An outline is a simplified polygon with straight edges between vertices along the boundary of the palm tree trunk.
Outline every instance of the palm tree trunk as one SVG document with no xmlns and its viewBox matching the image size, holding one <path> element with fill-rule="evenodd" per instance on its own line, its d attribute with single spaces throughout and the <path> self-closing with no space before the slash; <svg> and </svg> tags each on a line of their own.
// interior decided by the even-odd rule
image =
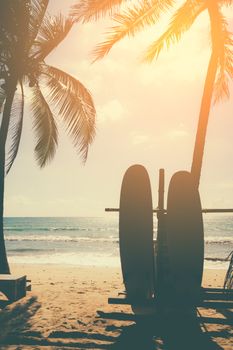
<svg viewBox="0 0 233 350">
<path fill-rule="evenodd" d="M 4 196 L 5 174 L 5 148 L 8 130 L 12 105 L 15 93 L 16 85 L 16 80 L 14 79 L 8 84 L 7 95 L 4 107 L 1 125 L 0 132 L 0 274 L 6 274 L 10 273 L 10 270 L 7 258 L 4 236 L 3 225 L 4 203 Z"/>
<path fill-rule="evenodd" d="M 199 187 L 204 151 L 206 136 L 209 117 L 213 92 L 214 85 L 217 69 L 218 60 L 218 56 L 214 53 L 212 53 L 209 64 L 203 93 L 200 111 L 197 131 L 196 136 L 195 144 L 192 163 L 191 172 L 193 174 L 195 183 L 197 187 Z"/>
<path fill-rule="evenodd" d="M 212 99 L 217 70 L 218 68 L 219 51 L 218 40 L 215 39 L 218 38 L 218 28 L 219 30 L 218 22 L 215 15 L 218 10 L 218 6 L 216 2 L 209 2 L 208 9 L 211 24 L 212 44 L 212 52 L 209 63 L 206 77 L 204 87 L 202 98 L 197 131 L 196 136 L 191 169 L 191 173 L 193 174 L 194 180 L 197 188 L 199 187 L 204 151 L 207 129 Z"/>
</svg>

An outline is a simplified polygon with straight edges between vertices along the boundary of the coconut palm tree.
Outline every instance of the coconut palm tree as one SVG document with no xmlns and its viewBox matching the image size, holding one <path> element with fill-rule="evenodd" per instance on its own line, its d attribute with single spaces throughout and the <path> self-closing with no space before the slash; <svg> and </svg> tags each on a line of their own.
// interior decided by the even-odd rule
<svg viewBox="0 0 233 350">
<path fill-rule="evenodd" d="M 9 273 L 9 269 L 4 242 L 3 223 L 4 174 L 8 173 L 17 155 L 23 127 L 25 96 L 25 87 L 27 91 L 28 99 L 31 107 L 31 116 L 36 137 L 35 156 L 40 167 L 44 167 L 54 156 L 58 142 L 57 116 L 61 118 L 65 124 L 68 134 L 72 137 L 74 145 L 84 162 L 87 158 L 89 146 L 95 134 L 95 107 L 90 93 L 79 80 L 57 68 L 45 63 L 45 59 L 60 43 L 67 35 L 72 27 L 73 21 L 60 15 L 51 18 L 46 12 L 49 0 L 12 0 L 4 1 L 0 0 L 0 7 L 0 101 L 3 108 L 0 131 L 0 273 Z"/>
<path fill-rule="evenodd" d="M 154 41 L 144 54 L 144 61 L 150 62 L 159 57 L 161 50 L 180 40 L 182 36 L 192 25 L 200 14 L 206 11 L 209 15 L 211 36 L 212 50 L 205 81 L 201 104 L 198 125 L 191 169 L 197 187 L 199 186 L 205 142 L 208 122 L 212 99 L 216 102 L 225 97 L 229 98 L 229 80 L 233 78 L 233 44 L 232 33 L 228 28 L 228 24 L 222 12 L 222 6 L 232 6 L 233 0 L 186 0 L 175 12 L 166 31 L 158 38 Z M 71 14 L 75 20 L 84 22 L 96 19 L 107 14 L 111 15 L 116 24 L 109 29 L 106 40 L 98 45 L 93 52 L 94 61 L 103 58 L 111 49 L 115 44 L 126 36 L 133 36 L 139 31 L 158 22 L 161 15 L 176 6 L 177 1 L 171 0 L 156 0 L 131 2 L 126 0 L 104 0 L 100 1 L 92 0 L 81 0 L 78 4 L 73 6 Z"/>
</svg>

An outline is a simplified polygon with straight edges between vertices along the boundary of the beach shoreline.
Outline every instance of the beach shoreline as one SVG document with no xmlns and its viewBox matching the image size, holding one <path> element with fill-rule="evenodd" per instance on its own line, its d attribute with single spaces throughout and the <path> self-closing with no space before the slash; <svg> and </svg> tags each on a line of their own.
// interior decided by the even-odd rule
<svg viewBox="0 0 233 350">
<path fill-rule="evenodd" d="M 0 349 L 55 349 L 67 349 L 71 348 L 82 349 L 128 349 L 119 343 L 123 331 L 136 327 L 134 317 L 130 306 L 124 305 L 108 305 L 108 297 L 113 297 L 124 290 L 120 268 L 87 266 L 89 267 L 67 265 L 63 266 L 53 264 L 49 265 L 11 264 L 11 274 L 25 275 L 31 280 L 32 291 L 27 293 L 26 297 L 0 311 L 1 336 Z M 202 316 L 206 318 L 226 319 L 226 324 L 206 324 L 205 328 L 212 334 L 216 335 L 213 339 L 223 350 L 230 350 L 233 344 L 228 323 L 227 317 L 213 309 L 199 309 Z M 204 271 L 203 286 L 208 287 L 222 287 L 225 275 L 225 270 L 210 270 Z M 109 319 L 108 315 L 120 315 L 129 315 L 124 319 Z M 157 340 L 155 349 L 159 349 L 160 336 Z"/>
</svg>

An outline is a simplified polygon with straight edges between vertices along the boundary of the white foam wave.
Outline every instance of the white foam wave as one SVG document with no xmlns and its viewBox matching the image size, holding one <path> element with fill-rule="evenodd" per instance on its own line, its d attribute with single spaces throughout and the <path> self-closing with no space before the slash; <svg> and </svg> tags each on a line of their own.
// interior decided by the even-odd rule
<svg viewBox="0 0 233 350">
<path fill-rule="evenodd" d="M 104 242 L 116 243 L 120 240 L 116 237 L 111 236 L 109 237 L 93 237 L 75 236 L 77 237 L 72 236 L 46 235 L 6 235 L 5 239 L 8 241 L 25 242 L 29 241 L 54 242 L 79 242 L 83 241 L 90 242 Z"/>
<path fill-rule="evenodd" d="M 120 260 L 118 256 L 104 255 L 90 254 L 84 253 L 86 254 L 70 253 L 55 253 L 57 254 L 43 255 L 43 254 L 24 256 L 19 255 L 9 256 L 9 262 L 17 264 L 51 264 L 66 265 L 89 266 L 93 266 L 120 267 Z"/>
<path fill-rule="evenodd" d="M 88 253 L 83 254 L 81 253 L 52 253 L 54 254 L 49 254 L 23 255 L 17 255 L 9 256 L 9 262 L 17 264 L 51 264 L 64 265 L 83 266 L 116 267 L 120 267 L 120 256 L 103 255 L 103 254 L 100 255 Z M 209 260 L 205 259 L 204 268 L 211 269 L 223 269 L 227 270 L 229 262 L 224 261 L 217 259 L 211 259 Z"/>
<path fill-rule="evenodd" d="M 205 243 L 208 244 L 233 244 L 233 235 L 231 236 L 223 236 L 219 237 L 215 236 L 207 236 L 205 239 Z"/>
<path fill-rule="evenodd" d="M 34 234 L 28 235 L 24 234 L 20 235 L 6 234 L 5 238 L 7 242 L 8 241 L 27 241 L 56 242 L 79 242 L 83 241 L 90 242 L 95 242 L 118 243 L 119 241 L 119 237 L 117 236 L 98 237 L 94 236 L 93 237 L 81 236 L 55 235 L 32 235 Z M 215 237 L 217 236 L 209 236 L 205 238 L 205 243 L 208 244 L 219 244 L 223 245 L 228 244 L 233 244 L 233 236 Z"/>
<path fill-rule="evenodd" d="M 58 231 L 76 231 L 95 232 L 116 232 L 119 230 L 115 227 L 80 227 L 76 226 L 74 227 L 70 226 L 62 227 L 20 227 L 10 226 L 6 226 L 5 228 L 4 226 L 4 231 L 19 232 L 41 231 L 45 232 Z"/>
</svg>

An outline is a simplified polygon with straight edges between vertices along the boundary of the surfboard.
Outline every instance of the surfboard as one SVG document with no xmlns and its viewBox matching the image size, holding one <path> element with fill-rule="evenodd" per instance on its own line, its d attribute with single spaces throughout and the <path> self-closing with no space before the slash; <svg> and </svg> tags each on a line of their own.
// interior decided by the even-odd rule
<svg viewBox="0 0 233 350">
<path fill-rule="evenodd" d="M 154 269 L 153 232 L 153 221 L 152 198 L 150 182 L 148 174 L 145 168 L 140 165 L 132 165 L 126 172 L 123 178 L 120 197 L 119 228 L 119 240 L 121 265 L 124 283 L 126 291 L 127 297 L 133 300 L 138 301 L 151 298 L 154 292 Z"/>
<path fill-rule="evenodd" d="M 179 171 L 172 176 L 169 186 L 167 204 L 167 216 L 166 233 L 168 256 L 169 272 L 171 291 L 169 292 L 170 298 L 182 303 L 194 303 L 200 294 L 201 283 L 203 271 L 204 253 L 204 233 L 202 211 L 200 198 L 198 190 L 195 186 L 191 173 L 184 171 Z"/>
</svg>

